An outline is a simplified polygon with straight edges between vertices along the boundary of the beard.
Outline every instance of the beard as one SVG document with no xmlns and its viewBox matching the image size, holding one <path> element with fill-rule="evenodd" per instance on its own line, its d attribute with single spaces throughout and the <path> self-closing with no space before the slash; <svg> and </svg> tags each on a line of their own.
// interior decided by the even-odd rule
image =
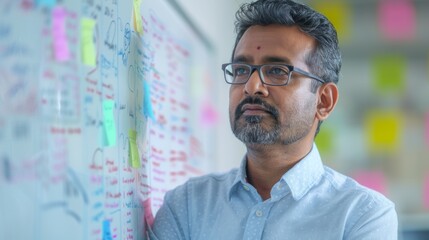
<svg viewBox="0 0 429 240">
<path fill-rule="evenodd" d="M 275 124 L 270 128 L 263 127 L 262 123 L 263 117 L 259 116 L 244 116 L 244 123 L 240 123 L 235 120 L 233 132 L 238 139 L 244 143 L 251 144 L 272 144 L 276 142 L 279 138 L 280 134 L 280 124 Z"/>
<path fill-rule="evenodd" d="M 265 145 L 278 143 L 286 145 L 293 143 L 303 138 L 310 132 L 313 121 L 310 117 L 311 110 L 315 108 L 309 102 L 301 106 L 296 106 L 288 112 L 289 121 L 283 125 L 279 117 L 279 111 L 274 107 L 265 102 L 259 98 L 248 97 L 241 102 L 237 107 L 235 111 L 234 120 L 232 126 L 232 130 L 235 136 L 241 141 L 246 144 L 258 144 Z M 269 114 L 268 116 L 243 116 L 242 106 L 247 103 L 252 104 L 260 104 L 266 109 Z"/>
</svg>

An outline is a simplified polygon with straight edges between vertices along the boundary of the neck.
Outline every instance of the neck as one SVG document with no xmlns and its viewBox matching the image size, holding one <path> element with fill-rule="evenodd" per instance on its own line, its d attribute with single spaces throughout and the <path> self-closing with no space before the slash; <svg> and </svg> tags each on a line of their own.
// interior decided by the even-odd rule
<svg viewBox="0 0 429 240">
<path fill-rule="evenodd" d="M 283 175 L 310 152 L 313 144 L 305 144 L 301 143 L 286 145 L 247 145 L 247 181 L 256 188 L 263 200 L 270 198 L 270 193 L 274 184 L 278 182 Z"/>
</svg>

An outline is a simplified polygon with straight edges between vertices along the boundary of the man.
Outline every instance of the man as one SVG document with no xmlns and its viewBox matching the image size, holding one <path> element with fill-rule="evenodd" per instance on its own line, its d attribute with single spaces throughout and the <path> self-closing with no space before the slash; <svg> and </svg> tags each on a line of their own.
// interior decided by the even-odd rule
<svg viewBox="0 0 429 240">
<path fill-rule="evenodd" d="M 338 100 L 337 85 L 341 62 L 336 31 L 326 18 L 308 7 L 289 0 L 260 0 L 253 3 L 243 5 L 237 13 L 237 37 L 231 63 L 222 65 L 226 82 L 231 84 L 229 108 L 231 127 L 236 137 L 246 145 L 247 151 L 240 168 L 225 174 L 214 174 L 192 179 L 167 194 L 150 233 L 153 239 L 382 239 L 397 239 L 397 216 L 393 203 L 380 194 L 362 186 L 353 180 L 323 165 L 314 141 L 321 123 L 331 114 Z"/>
</svg>

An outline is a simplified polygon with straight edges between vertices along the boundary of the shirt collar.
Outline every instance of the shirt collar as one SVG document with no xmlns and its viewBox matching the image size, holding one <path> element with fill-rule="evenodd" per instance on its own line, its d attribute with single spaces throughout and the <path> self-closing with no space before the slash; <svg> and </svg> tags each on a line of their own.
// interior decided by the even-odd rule
<svg viewBox="0 0 429 240">
<path fill-rule="evenodd" d="M 236 176 L 234 180 L 231 185 L 231 187 L 228 194 L 229 199 L 231 199 L 231 197 L 234 191 L 236 191 L 236 188 L 243 184 L 247 183 L 247 174 L 246 170 L 247 162 L 247 158 L 248 157 L 244 156 L 238 169 L 236 173 Z"/>
<path fill-rule="evenodd" d="M 312 150 L 301 160 L 292 168 L 287 172 L 283 175 L 282 180 L 286 182 L 290 189 L 293 197 L 295 200 L 299 200 L 301 198 L 319 181 L 321 177 L 324 172 L 324 168 L 317 148 L 315 144 L 313 144 Z"/>
<path fill-rule="evenodd" d="M 285 181 L 291 191 L 292 195 L 295 200 L 299 200 L 301 198 L 310 190 L 312 186 L 318 182 L 324 171 L 324 168 L 320 156 L 319 151 L 314 143 L 311 151 L 292 168 L 287 172 L 283 175 L 280 181 Z M 229 200 L 235 190 L 239 187 L 247 182 L 246 177 L 247 179 L 246 165 L 247 167 L 247 158 L 245 155 L 242 160 L 239 168 L 236 173 L 236 177 L 232 183 L 228 194 Z"/>
</svg>

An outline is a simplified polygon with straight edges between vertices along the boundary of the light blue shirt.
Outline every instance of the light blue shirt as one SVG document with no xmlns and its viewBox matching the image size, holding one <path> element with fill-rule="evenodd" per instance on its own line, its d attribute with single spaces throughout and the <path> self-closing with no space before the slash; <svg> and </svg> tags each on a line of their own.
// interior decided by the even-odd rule
<svg viewBox="0 0 429 240">
<path fill-rule="evenodd" d="M 241 167 L 224 174 L 215 174 L 194 178 L 166 194 L 164 204 L 158 212 L 154 224 L 150 233 L 151 239 L 167 240 L 186 239 L 216 240 L 261 239 L 269 240 L 282 239 L 300 240 L 305 239 L 352 239 L 361 240 L 365 239 L 384 240 L 397 239 L 398 231 L 398 222 L 394 204 L 381 194 L 360 185 L 352 179 L 337 172 L 322 164 L 318 150 L 314 144 L 311 152 L 291 169 L 283 175 L 279 182 L 274 185 L 271 191 L 271 198 L 264 201 L 253 186 L 246 182 L 246 157 L 242 162 Z"/>
</svg>

